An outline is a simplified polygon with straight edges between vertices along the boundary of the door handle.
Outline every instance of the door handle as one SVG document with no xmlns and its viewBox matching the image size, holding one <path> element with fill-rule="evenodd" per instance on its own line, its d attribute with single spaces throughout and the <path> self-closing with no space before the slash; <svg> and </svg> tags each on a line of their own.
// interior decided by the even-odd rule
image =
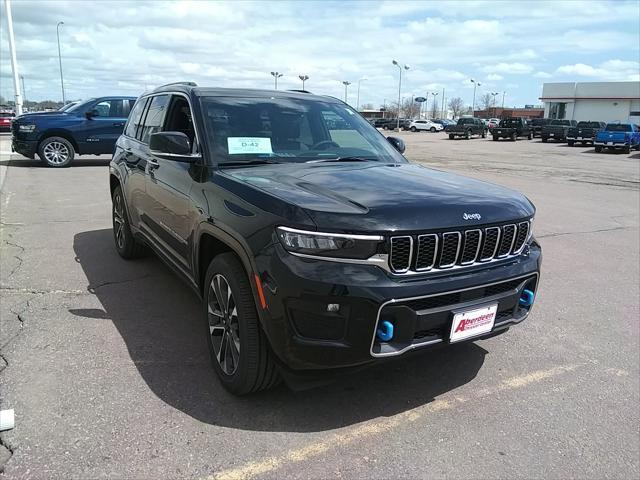
<svg viewBox="0 0 640 480">
<path fill-rule="evenodd" d="M 150 159 L 149 158 L 146 162 L 150 167 L 151 168 L 157 168 L 159 167 L 159 163 L 157 161 Z"/>
<path fill-rule="evenodd" d="M 123 127 L 124 125 L 124 123 L 122 122 L 117 122 L 113 123 L 113 126 L 118 127 Z"/>
</svg>

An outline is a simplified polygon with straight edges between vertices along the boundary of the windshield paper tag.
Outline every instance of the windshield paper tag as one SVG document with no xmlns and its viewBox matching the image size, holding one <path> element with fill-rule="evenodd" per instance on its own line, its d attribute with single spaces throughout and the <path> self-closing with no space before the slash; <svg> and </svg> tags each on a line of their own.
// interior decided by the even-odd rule
<svg viewBox="0 0 640 480">
<path fill-rule="evenodd" d="M 268 137 L 227 137 L 228 147 L 228 152 L 230 155 L 237 154 L 273 154 L 271 143 L 271 139 Z"/>
</svg>

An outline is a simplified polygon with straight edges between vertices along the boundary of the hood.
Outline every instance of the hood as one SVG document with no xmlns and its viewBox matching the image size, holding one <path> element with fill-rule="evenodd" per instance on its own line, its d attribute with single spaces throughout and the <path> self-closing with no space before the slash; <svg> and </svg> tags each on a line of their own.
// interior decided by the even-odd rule
<svg viewBox="0 0 640 480">
<path fill-rule="evenodd" d="M 520 193 L 488 183 L 412 164 L 391 164 L 365 163 L 317 164 L 284 164 L 225 170 L 224 174 L 305 210 L 320 229 L 358 232 L 417 231 L 488 224 L 520 219 L 533 215 L 535 210 L 532 204 Z"/>
<path fill-rule="evenodd" d="M 15 117 L 15 120 L 24 121 L 28 121 L 32 120 L 36 121 L 40 118 L 46 117 L 47 120 L 52 119 L 57 119 L 68 118 L 69 114 L 65 112 L 53 111 L 49 112 L 38 112 L 26 113 L 19 116 Z"/>
</svg>

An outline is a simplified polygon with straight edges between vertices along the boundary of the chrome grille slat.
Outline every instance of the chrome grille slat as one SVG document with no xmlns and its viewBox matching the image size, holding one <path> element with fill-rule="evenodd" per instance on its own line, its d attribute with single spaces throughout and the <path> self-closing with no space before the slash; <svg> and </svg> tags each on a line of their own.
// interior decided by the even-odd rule
<svg viewBox="0 0 640 480">
<path fill-rule="evenodd" d="M 447 232 L 442 234 L 442 247 L 440 252 L 439 268 L 449 268 L 454 266 L 457 262 L 459 256 L 461 240 L 462 236 L 460 232 Z"/>
<path fill-rule="evenodd" d="M 516 233 L 516 228 L 515 224 L 510 224 L 502 226 L 502 233 L 501 237 L 500 246 L 497 253 L 497 258 L 503 258 L 509 255 L 512 250 L 515 241 Z"/>
<path fill-rule="evenodd" d="M 413 237 L 409 236 L 399 236 L 397 237 L 392 237 L 390 241 L 391 253 L 389 260 L 390 266 L 395 273 L 402 273 L 407 272 L 410 268 L 413 252 Z"/>
<path fill-rule="evenodd" d="M 447 232 L 396 236 L 390 238 L 388 261 L 390 272 L 398 274 L 407 274 L 467 267 L 509 258 L 521 254 L 531 235 L 531 221 L 523 221 L 517 223 L 498 226 L 490 226 L 482 228 L 473 228 Z"/>
<path fill-rule="evenodd" d="M 529 236 L 529 231 L 530 229 L 529 222 L 519 222 L 517 229 L 517 233 L 515 238 L 514 245 L 512 250 L 512 254 L 518 254 L 522 251 Z"/>
<path fill-rule="evenodd" d="M 474 229 L 470 230 L 466 230 L 464 234 L 464 244 L 460 261 L 460 265 L 468 265 L 474 263 L 478 257 L 482 240 L 482 231 L 479 229 Z"/>
<path fill-rule="evenodd" d="M 418 235 L 418 243 L 415 266 L 416 271 L 427 271 L 434 267 L 438 251 L 439 243 L 439 236 L 435 234 Z"/>
</svg>

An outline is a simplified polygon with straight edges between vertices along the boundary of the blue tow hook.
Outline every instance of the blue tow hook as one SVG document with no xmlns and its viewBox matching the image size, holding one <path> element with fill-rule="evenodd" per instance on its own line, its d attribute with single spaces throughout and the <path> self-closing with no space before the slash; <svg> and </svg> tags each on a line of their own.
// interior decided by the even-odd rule
<svg viewBox="0 0 640 480">
<path fill-rule="evenodd" d="M 394 333 L 394 326 L 391 322 L 387 321 L 383 321 L 381 326 L 382 328 L 377 329 L 376 333 L 379 340 L 386 342 L 392 340 Z"/>
<path fill-rule="evenodd" d="M 519 301 L 520 306 L 527 307 L 531 306 L 533 304 L 534 298 L 534 294 L 531 290 L 525 289 L 522 293 L 520 298 Z"/>
</svg>

